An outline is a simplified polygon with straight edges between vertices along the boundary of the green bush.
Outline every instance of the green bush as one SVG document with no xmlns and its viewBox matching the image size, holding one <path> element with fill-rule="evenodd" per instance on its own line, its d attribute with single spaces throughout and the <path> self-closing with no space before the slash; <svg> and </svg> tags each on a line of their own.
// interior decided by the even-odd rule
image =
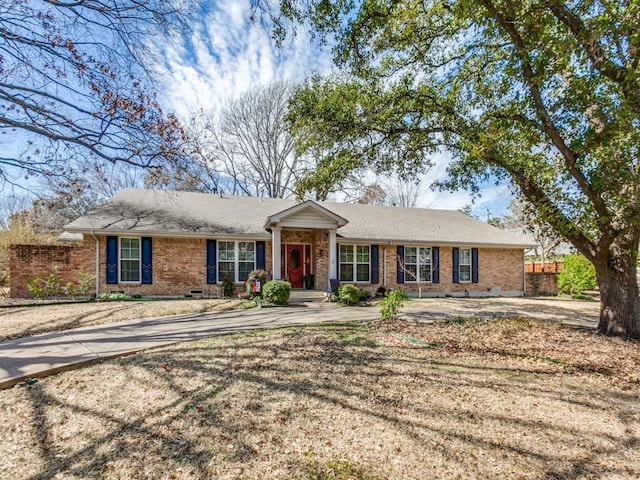
<svg viewBox="0 0 640 480">
<path fill-rule="evenodd" d="M 339 302 L 348 305 L 356 305 L 360 300 L 360 296 L 361 292 L 360 288 L 355 285 L 351 284 L 345 284 L 338 287 L 337 294 Z"/>
<path fill-rule="evenodd" d="M 221 289 L 222 293 L 223 297 L 224 297 L 228 298 L 233 296 L 234 288 L 234 284 L 231 280 L 226 279 L 222 282 Z"/>
<path fill-rule="evenodd" d="M 380 318 L 383 320 L 393 320 L 397 318 L 399 310 L 401 309 L 404 303 L 408 298 L 405 292 L 401 289 L 392 289 L 394 290 L 387 291 L 384 298 L 380 301 Z"/>
<path fill-rule="evenodd" d="M 558 274 L 558 287 L 563 293 L 572 294 L 578 294 L 585 290 L 593 289 L 596 285 L 596 277 L 594 265 L 582 255 L 569 255 L 564 260 L 564 270 Z"/>
<path fill-rule="evenodd" d="M 80 295 L 87 295 L 94 287 L 95 276 L 83 272 L 79 273 L 77 284 L 72 282 L 63 283 L 62 279 L 58 272 L 58 268 L 54 265 L 49 273 L 45 278 L 35 277 L 28 282 L 26 287 L 33 295 L 37 299 L 58 297 L 62 296 L 67 297 L 72 297 Z"/>
<path fill-rule="evenodd" d="M 262 295 L 265 300 L 276 305 L 286 305 L 291 291 L 291 283 L 281 280 L 272 280 L 265 284 L 262 290 Z"/>
<path fill-rule="evenodd" d="M 368 301 L 372 296 L 372 294 L 368 291 L 364 289 L 359 289 L 359 301 L 364 302 L 364 301 Z"/>
</svg>

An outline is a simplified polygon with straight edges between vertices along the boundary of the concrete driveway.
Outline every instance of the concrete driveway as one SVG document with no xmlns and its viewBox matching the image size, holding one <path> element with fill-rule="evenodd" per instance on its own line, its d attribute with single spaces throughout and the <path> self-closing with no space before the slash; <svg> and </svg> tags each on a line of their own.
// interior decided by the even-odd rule
<svg viewBox="0 0 640 480">
<path fill-rule="evenodd" d="M 150 348 L 216 335 L 283 326 L 338 321 L 372 321 L 378 317 L 378 308 L 346 307 L 338 304 L 316 303 L 304 303 L 284 308 L 275 307 L 246 310 L 220 311 L 156 318 L 149 318 L 81 328 L 21 338 L 0 343 L 0 388 L 5 388 L 30 377 L 39 377 L 94 362 L 125 355 Z M 597 324 L 599 306 L 597 302 L 568 301 L 549 298 L 438 298 L 434 299 L 416 299 L 407 303 L 400 317 L 412 321 L 433 321 L 439 319 L 461 317 L 521 317 L 558 322 L 592 328 Z"/>
<path fill-rule="evenodd" d="M 48 375 L 85 364 L 125 355 L 150 348 L 216 335 L 283 326 L 298 325 L 328 321 L 370 321 L 377 317 L 377 308 L 346 307 L 338 304 L 306 303 L 294 306 L 211 312 L 156 318 L 149 318 L 81 328 L 20 338 L 0 343 L 0 388 L 5 388 L 28 378 Z"/>
</svg>

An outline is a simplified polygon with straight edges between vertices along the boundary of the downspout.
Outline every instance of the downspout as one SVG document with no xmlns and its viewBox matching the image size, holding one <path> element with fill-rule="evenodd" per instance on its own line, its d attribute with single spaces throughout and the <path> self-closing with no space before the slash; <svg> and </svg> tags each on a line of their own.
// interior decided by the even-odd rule
<svg viewBox="0 0 640 480">
<path fill-rule="evenodd" d="M 94 231 L 92 230 L 90 235 L 94 238 L 96 247 L 95 260 L 95 293 L 96 299 L 99 295 L 99 284 L 100 286 L 99 277 L 99 239 L 94 235 Z"/>
<path fill-rule="evenodd" d="M 388 241 L 387 245 L 384 246 L 383 251 L 383 286 L 386 287 L 388 283 L 387 282 L 387 250 L 391 243 L 392 242 Z"/>
<path fill-rule="evenodd" d="M 523 283 L 523 296 L 526 296 L 526 278 L 525 259 L 525 251 L 523 248 L 522 261 Z"/>
</svg>

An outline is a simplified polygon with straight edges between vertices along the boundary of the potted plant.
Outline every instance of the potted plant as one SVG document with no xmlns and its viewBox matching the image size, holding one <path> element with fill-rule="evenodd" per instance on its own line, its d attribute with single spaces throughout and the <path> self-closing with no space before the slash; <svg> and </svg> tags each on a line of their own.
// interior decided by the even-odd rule
<svg viewBox="0 0 640 480">
<path fill-rule="evenodd" d="M 314 289 L 315 275 L 311 274 L 303 276 L 302 281 L 303 279 L 305 289 Z"/>
</svg>

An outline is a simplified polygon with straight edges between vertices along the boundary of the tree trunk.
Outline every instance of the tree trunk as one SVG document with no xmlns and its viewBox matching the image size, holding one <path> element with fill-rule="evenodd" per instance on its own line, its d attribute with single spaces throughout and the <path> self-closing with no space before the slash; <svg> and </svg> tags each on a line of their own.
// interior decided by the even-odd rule
<svg viewBox="0 0 640 480">
<path fill-rule="evenodd" d="M 596 263 L 596 273 L 601 296 L 600 315 L 598 331 L 605 335 L 640 339 L 640 300 L 636 272 L 636 266 L 638 239 L 634 238 L 622 243 L 616 243 L 608 249 L 606 257 Z"/>
</svg>

